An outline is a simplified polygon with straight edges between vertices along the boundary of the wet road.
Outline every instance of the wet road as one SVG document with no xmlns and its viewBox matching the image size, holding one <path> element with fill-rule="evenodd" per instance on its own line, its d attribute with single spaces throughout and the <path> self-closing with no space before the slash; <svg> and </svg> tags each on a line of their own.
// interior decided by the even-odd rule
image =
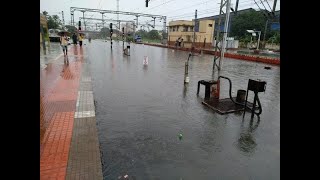
<svg viewBox="0 0 320 180">
<path fill-rule="evenodd" d="M 198 80 L 212 78 L 212 56 L 206 55 L 199 57 L 190 58 L 189 67 L 190 84 L 184 86 L 183 82 L 184 74 L 184 64 L 189 53 L 182 51 L 173 52 L 171 49 L 131 44 L 131 57 L 122 55 L 122 42 L 118 43 L 114 42 L 113 51 L 110 50 L 110 43 L 96 40 L 85 46 L 92 74 L 97 123 L 101 151 L 102 155 L 104 179 L 116 179 L 121 175 L 128 174 L 130 178 L 139 180 L 144 179 L 178 179 L 189 180 L 200 179 L 267 179 L 280 179 L 280 66 L 271 66 L 272 70 L 265 70 L 264 67 L 269 65 L 225 58 L 221 74 L 230 78 L 233 83 L 233 91 L 235 97 L 237 89 L 245 89 L 249 78 L 267 81 L 266 92 L 259 94 L 263 109 L 259 123 L 250 120 L 250 112 L 242 121 L 242 114 L 219 115 L 201 104 L 204 93 L 204 86 L 201 87 L 200 96 L 196 97 L 197 84 Z M 228 82 L 224 80 L 221 84 L 221 98 L 228 97 Z M 149 57 L 149 64 L 147 68 L 142 66 L 144 54 Z M 179 132 L 184 135 L 181 141 L 178 137 Z"/>
</svg>

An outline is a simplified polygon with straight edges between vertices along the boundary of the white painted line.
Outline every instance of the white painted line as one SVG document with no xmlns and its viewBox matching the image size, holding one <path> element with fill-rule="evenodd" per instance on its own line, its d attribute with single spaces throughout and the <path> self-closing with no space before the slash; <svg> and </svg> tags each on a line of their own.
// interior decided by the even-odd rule
<svg viewBox="0 0 320 180">
<path fill-rule="evenodd" d="M 91 117 L 95 117 L 95 111 L 83 111 L 81 112 L 75 112 L 75 118 L 82 118 Z"/>
</svg>

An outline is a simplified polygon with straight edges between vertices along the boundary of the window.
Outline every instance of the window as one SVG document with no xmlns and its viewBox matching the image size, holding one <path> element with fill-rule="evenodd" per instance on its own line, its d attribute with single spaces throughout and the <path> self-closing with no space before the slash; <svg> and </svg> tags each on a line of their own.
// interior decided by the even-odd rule
<svg viewBox="0 0 320 180">
<path fill-rule="evenodd" d="M 188 31 L 188 27 L 187 26 L 183 26 L 183 32 L 187 32 Z"/>
<path fill-rule="evenodd" d="M 211 24 L 209 24 L 209 27 L 213 27 L 213 25 Z"/>
<path fill-rule="evenodd" d="M 173 27 L 173 32 L 175 32 L 175 27 Z"/>
</svg>

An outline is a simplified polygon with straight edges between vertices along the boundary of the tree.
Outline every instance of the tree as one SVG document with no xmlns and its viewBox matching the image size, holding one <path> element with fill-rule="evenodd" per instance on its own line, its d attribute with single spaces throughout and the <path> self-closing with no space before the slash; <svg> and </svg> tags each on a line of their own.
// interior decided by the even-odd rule
<svg viewBox="0 0 320 180">
<path fill-rule="evenodd" d="M 55 15 L 52 16 L 48 15 L 47 23 L 48 25 L 48 29 L 58 29 L 60 27 L 61 23 L 60 18 L 59 20 L 59 16 Z"/>
<path fill-rule="evenodd" d="M 147 38 L 153 39 L 157 39 L 157 40 L 161 39 L 161 36 L 160 36 L 158 31 L 156 30 L 152 30 L 150 31 L 149 31 L 147 35 L 149 37 Z"/>
<path fill-rule="evenodd" d="M 77 32 L 77 28 L 74 26 L 66 25 L 65 27 L 69 33 L 70 32 L 72 34 L 76 32 Z"/>
<path fill-rule="evenodd" d="M 109 28 L 104 27 L 102 28 L 101 28 L 100 32 L 100 36 L 103 38 L 110 37 L 110 32 Z"/>
<path fill-rule="evenodd" d="M 47 11 L 43 11 L 42 14 L 47 17 L 48 16 L 48 12 Z"/>
<path fill-rule="evenodd" d="M 267 20 L 264 16 L 262 12 L 260 11 L 250 10 L 252 11 L 245 12 L 234 17 L 232 23 L 231 22 L 231 27 L 230 36 L 233 36 L 237 38 L 238 39 L 244 38 L 248 32 L 245 30 L 254 30 L 261 31 L 262 33 L 262 38 L 264 32 L 266 20 Z"/>
<path fill-rule="evenodd" d="M 273 36 L 268 39 L 268 43 L 272 43 L 279 44 L 280 42 L 280 33 L 279 32 L 275 32 Z"/>
<path fill-rule="evenodd" d="M 147 31 L 141 29 L 137 31 L 136 34 L 137 35 L 138 35 L 143 38 L 147 38 L 148 36 L 148 35 Z"/>
</svg>

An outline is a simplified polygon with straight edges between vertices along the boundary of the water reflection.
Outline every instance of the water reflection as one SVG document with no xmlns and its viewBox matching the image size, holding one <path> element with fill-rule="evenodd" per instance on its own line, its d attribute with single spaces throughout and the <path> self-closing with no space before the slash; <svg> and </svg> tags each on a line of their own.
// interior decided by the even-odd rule
<svg viewBox="0 0 320 180">
<path fill-rule="evenodd" d="M 76 45 L 73 47 L 74 53 L 74 55 L 78 55 L 78 49 Z M 81 50 L 82 52 L 82 49 Z"/>
<path fill-rule="evenodd" d="M 41 94 L 40 97 L 40 145 L 41 143 L 45 133 L 45 122 L 44 118 L 45 120 L 44 115 L 44 106 Z"/>
<path fill-rule="evenodd" d="M 65 57 L 64 60 L 64 65 L 62 70 L 61 75 L 63 79 L 70 80 L 74 78 L 74 76 L 71 70 L 70 69 L 69 65 L 69 61 L 68 57 Z"/>
<path fill-rule="evenodd" d="M 188 89 L 188 84 L 184 84 L 183 89 L 183 98 L 186 98 L 186 96 Z"/>
<path fill-rule="evenodd" d="M 80 49 L 80 55 L 83 55 L 83 48 L 82 47 L 78 48 Z"/>
<path fill-rule="evenodd" d="M 183 85 L 184 66 L 189 52 L 173 51 L 167 49 L 157 48 L 144 48 L 140 45 L 132 45 L 131 66 L 126 69 L 126 63 L 117 60 L 122 58 L 121 47 L 114 46 L 113 52 L 114 58 L 110 48 L 105 48 L 105 44 L 92 43 L 88 51 L 95 55 L 88 57 L 93 78 L 95 99 L 99 103 L 96 107 L 99 138 L 102 153 L 104 179 L 115 179 L 124 173 L 128 173 L 129 177 L 134 175 L 139 179 L 153 179 L 157 177 L 161 179 L 179 179 L 179 177 L 188 177 L 188 179 L 212 179 L 212 177 L 219 177 L 223 179 L 233 179 L 229 177 L 240 177 L 237 179 L 245 179 L 249 176 L 255 179 L 262 177 L 256 172 L 261 172 L 267 175 L 266 179 L 273 179 L 268 174 L 278 174 L 278 162 L 274 153 L 262 150 L 256 146 L 258 142 L 269 142 L 270 147 L 278 148 L 278 129 L 279 120 L 277 115 L 271 124 L 263 123 L 259 124 L 264 128 L 257 128 L 258 124 L 254 123 L 249 127 L 249 121 L 243 124 L 240 132 L 242 118 L 241 114 L 220 115 L 202 104 L 204 94 L 204 86 L 201 86 L 200 97 L 196 97 L 197 83 L 200 79 L 211 79 L 213 56 L 204 55 L 200 57 L 196 56 L 190 58 L 189 84 Z M 254 76 L 249 72 L 255 67 L 252 62 L 226 59 L 222 75 L 229 77 L 233 83 L 233 90 L 242 89 L 246 87 L 248 79 Z M 264 111 L 261 117 L 265 120 L 267 116 L 279 113 L 279 108 L 270 109 L 267 104 L 274 105 L 267 101 L 271 96 L 277 104 L 279 97 L 278 90 L 261 94 L 262 104 Z M 267 80 L 280 75 L 264 70 L 257 78 L 266 78 Z M 153 60 L 149 67 L 143 67 L 143 58 L 146 54 Z M 271 166 L 267 170 L 261 161 L 261 156 L 270 160 Z M 228 97 L 228 84 L 221 86 L 225 94 L 222 98 Z M 183 141 L 178 140 L 176 135 L 181 132 L 183 133 Z M 111 68 L 114 69 L 114 63 L 118 63 L 116 72 L 111 72 Z M 279 85 L 279 81 L 272 81 L 275 87 Z M 167 56 L 160 55 L 163 51 L 167 51 Z M 242 166 L 246 163 L 252 167 Z M 211 169 L 204 173 L 205 168 Z M 273 70 L 277 70 L 276 66 Z M 239 174 L 240 170 L 243 174 Z"/>
<path fill-rule="evenodd" d="M 258 127 L 260 122 L 260 118 L 258 116 L 256 122 L 253 122 L 256 120 L 253 118 L 250 119 L 249 127 L 247 128 L 244 127 L 244 121 L 242 121 L 241 126 L 241 130 L 240 137 L 238 140 L 238 142 L 237 147 L 243 152 L 247 155 L 249 155 L 253 154 L 256 148 L 257 144 L 255 141 L 255 138 L 253 137 L 253 133 Z"/>
<path fill-rule="evenodd" d="M 144 72 L 147 72 L 148 68 L 148 65 L 143 65 L 143 68 Z"/>
</svg>

